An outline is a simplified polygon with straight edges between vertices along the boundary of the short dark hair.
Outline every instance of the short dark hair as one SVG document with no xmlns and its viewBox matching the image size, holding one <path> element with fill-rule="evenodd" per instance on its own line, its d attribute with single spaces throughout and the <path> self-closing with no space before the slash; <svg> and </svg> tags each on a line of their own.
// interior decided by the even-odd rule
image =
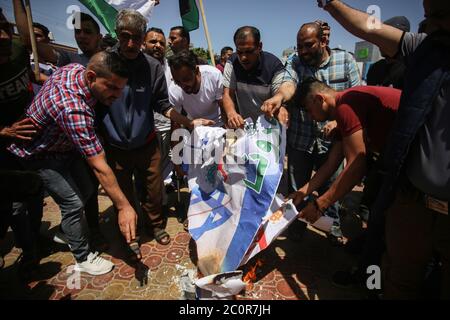
<svg viewBox="0 0 450 320">
<path fill-rule="evenodd" d="M 100 27 L 96 20 L 90 15 L 83 12 L 78 12 L 74 14 L 79 14 L 80 16 L 80 21 L 83 22 L 90 22 L 93 24 L 94 28 L 99 35 L 100 33 Z M 75 25 L 76 21 L 75 15 L 72 21 L 72 24 Z"/>
<path fill-rule="evenodd" d="M 187 39 L 187 41 L 190 45 L 190 35 L 188 31 L 182 26 L 174 26 L 176 27 L 172 27 L 170 31 L 176 31 L 176 30 L 180 31 L 180 36 L 183 38 Z"/>
<path fill-rule="evenodd" d="M 226 55 L 226 52 L 230 50 L 233 51 L 234 51 L 233 48 L 232 48 L 228 46 L 224 47 L 221 49 L 221 55 L 222 57 L 225 53 Z"/>
<path fill-rule="evenodd" d="M 48 38 L 49 38 L 50 31 L 49 30 L 47 27 L 39 23 L 35 22 L 33 23 L 33 27 L 40 29 L 44 34 L 45 37 Z"/>
<path fill-rule="evenodd" d="M 106 50 L 98 53 L 93 56 L 90 61 L 88 65 L 88 69 L 92 70 L 96 73 L 98 77 L 109 78 L 113 74 L 123 78 L 129 78 L 130 73 L 127 65 L 123 58 L 116 52 L 110 50 Z"/>
<path fill-rule="evenodd" d="M 261 37 L 260 32 L 256 27 L 250 26 L 245 26 L 238 28 L 234 35 L 233 40 L 236 45 L 239 40 L 243 40 L 246 39 L 250 34 L 256 43 L 259 44 L 261 40 Z"/>
<path fill-rule="evenodd" d="M 185 66 L 192 70 L 193 71 L 195 71 L 197 67 L 197 56 L 191 51 L 187 50 L 183 50 L 179 52 L 170 57 L 168 60 L 169 67 L 174 69 L 177 70 Z"/>
<path fill-rule="evenodd" d="M 300 95 L 300 101 L 301 105 L 304 105 L 304 103 L 309 96 L 314 92 L 324 92 L 333 91 L 333 89 L 325 83 L 315 78 L 311 77 L 304 80 L 303 80 L 299 87 Z"/>
<path fill-rule="evenodd" d="M 156 33 L 161 34 L 165 37 L 164 31 L 162 29 L 154 27 L 152 27 L 146 31 L 146 35 L 151 32 L 155 32 Z"/>
</svg>

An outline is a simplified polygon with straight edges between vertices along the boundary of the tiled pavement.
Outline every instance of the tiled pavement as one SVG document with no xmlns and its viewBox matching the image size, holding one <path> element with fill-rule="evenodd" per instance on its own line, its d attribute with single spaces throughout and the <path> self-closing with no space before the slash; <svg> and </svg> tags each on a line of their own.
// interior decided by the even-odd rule
<svg viewBox="0 0 450 320">
<path fill-rule="evenodd" d="M 28 280 L 20 278 L 15 263 L 21 251 L 12 247 L 13 242 L 11 232 L 0 250 L 6 253 L 4 267 L 0 272 L 0 299 L 87 299 L 174 300 L 183 299 L 183 293 L 180 287 L 180 278 L 190 270 L 196 271 L 195 262 L 195 249 L 188 233 L 184 232 L 181 224 L 177 221 L 173 207 L 168 219 L 167 230 L 172 238 L 170 245 L 162 246 L 153 239 L 143 236 L 141 249 L 143 254 L 142 263 L 138 266 L 125 262 L 126 251 L 115 226 L 114 212 L 108 198 L 103 195 L 99 197 L 101 213 L 101 225 L 102 231 L 112 245 L 110 249 L 102 255 L 115 263 L 114 272 L 101 276 L 90 276 L 83 273 L 78 281 L 70 272 L 70 266 L 74 264 L 74 260 L 67 247 L 55 244 L 49 240 L 55 232 L 59 223 L 59 210 L 49 197 L 46 202 L 42 232 L 47 238 L 44 245 L 46 249 L 39 266 Z M 341 248 L 332 247 L 322 233 L 309 229 L 301 243 L 295 243 L 283 236 L 257 257 L 263 263 L 256 271 L 257 278 L 255 282 L 248 285 L 246 291 L 237 299 L 274 300 L 297 299 L 362 299 L 362 293 L 356 289 L 338 289 L 331 284 L 330 279 L 333 272 L 347 267 L 354 263 L 354 257 L 350 256 Z M 344 220 L 344 232 L 351 235 L 358 231 L 358 221 L 351 215 L 345 215 Z M 256 264 L 255 258 L 244 267 L 244 271 Z"/>
</svg>

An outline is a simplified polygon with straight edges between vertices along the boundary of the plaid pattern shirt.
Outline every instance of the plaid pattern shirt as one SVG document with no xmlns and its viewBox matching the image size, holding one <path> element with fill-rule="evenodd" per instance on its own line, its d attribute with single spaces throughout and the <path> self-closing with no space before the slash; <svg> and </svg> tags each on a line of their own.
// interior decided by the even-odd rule
<svg viewBox="0 0 450 320">
<path fill-rule="evenodd" d="M 20 158 L 31 159 L 64 158 L 77 151 L 87 158 L 103 153 L 103 148 L 95 132 L 94 123 L 95 114 L 92 108 L 96 102 L 91 93 L 84 77 L 86 67 L 76 64 L 71 64 L 56 71 L 45 84 L 26 112 L 26 116 L 32 120 L 37 128 L 37 134 L 32 141 L 14 143 L 7 149 Z"/>
<path fill-rule="evenodd" d="M 296 53 L 290 56 L 286 64 L 285 79 L 294 79 L 297 83 L 297 88 L 301 89 L 301 82 L 306 79 L 313 77 L 325 83 L 337 91 L 341 91 L 361 84 L 360 74 L 354 57 L 349 53 L 343 50 L 329 50 L 330 56 L 322 65 L 317 68 L 309 66 L 302 61 Z M 290 107 L 291 119 L 290 126 L 288 130 L 288 143 L 291 148 L 301 151 L 312 153 L 316 145 L 319 153 L 327 153 L 332 141 L 322 139 L 321 131 L 326 122 L 320 123 L 313 121 L 304 108 L 301 108 L 294 98 L 294 104 Z"/>
</svg>

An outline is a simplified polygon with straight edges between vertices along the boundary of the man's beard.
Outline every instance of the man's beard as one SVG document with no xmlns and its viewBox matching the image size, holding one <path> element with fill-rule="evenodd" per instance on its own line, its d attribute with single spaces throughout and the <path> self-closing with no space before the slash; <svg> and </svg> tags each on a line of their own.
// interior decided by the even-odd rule
<svg viewBox="0 0 450 320">
<path fill-rule="evenodd" d="M 320 50 L 310 56 L 308 59 L 304 59 L 307 64 L 313 66 L 319 66 L 321 62 L 323 54 L 323 50 Z"/>
</svg>

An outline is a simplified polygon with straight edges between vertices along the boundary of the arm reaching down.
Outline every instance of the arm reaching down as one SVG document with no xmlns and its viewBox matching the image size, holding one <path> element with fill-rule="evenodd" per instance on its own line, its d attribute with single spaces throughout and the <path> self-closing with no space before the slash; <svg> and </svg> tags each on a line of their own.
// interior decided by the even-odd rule
<svg viewBox="0 0 450 320">
<path fill-rule="evenodd" d="M 93 171 L 95 175 L 106 192 L 111 199 L 115 207 L 118 211 L 118 221 L 120 230 L 129 244 L 136 239 L 137 215 L 120 188 L 113 172 L 106 161 L 105 154 L 103 153 L 93 157 L 87 158 L 87 162 Z"/>
</svg>

